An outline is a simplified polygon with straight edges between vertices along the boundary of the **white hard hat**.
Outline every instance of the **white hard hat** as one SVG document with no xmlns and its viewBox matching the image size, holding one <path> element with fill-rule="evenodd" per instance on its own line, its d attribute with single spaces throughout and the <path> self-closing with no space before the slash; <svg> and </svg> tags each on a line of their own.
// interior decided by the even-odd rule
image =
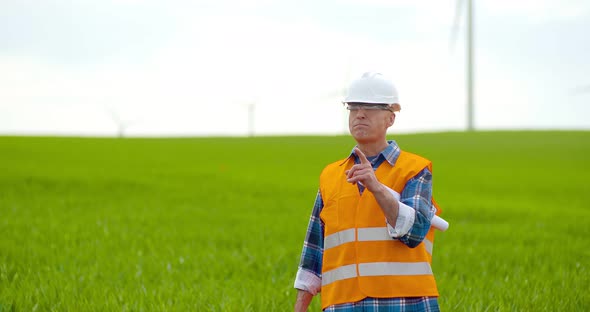
<svg viewBox="0 0 590 312">
<path fill-rule="evenodd" d="M 343 102 L 346 103 L 356 102 L 361 103 L 388 104 L 399 104 L 398 95 L 397 90 L 391 81 L 383 77 L 382 73 L 370 72 L 365 72 L 362 77 L 353 81 L 348 88 L 347 95 Z"/>
</svg>

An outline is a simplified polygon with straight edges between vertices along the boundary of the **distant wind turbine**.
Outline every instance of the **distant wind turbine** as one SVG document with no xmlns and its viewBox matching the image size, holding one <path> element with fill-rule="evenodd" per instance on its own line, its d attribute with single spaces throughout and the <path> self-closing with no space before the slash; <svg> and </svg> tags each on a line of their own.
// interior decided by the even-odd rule
<svg viewBox="0 0 590 312">
<path fill-rule="evenodd" d="M 125 121 L 121 118 L 119 114 L 112 108 L 106 108 L 114 123 L 116 124 L 118 137 L 121 138 L 125 137 L 125 132 L 131 123 L 132 122 Z"/>
<path fill-rule="evenodd" d="M 252 102 L 248 104 L 248 135 L 252 138 L 255 134 L 255 115 L 256 101 L 252 101 Z"/>
</svg>

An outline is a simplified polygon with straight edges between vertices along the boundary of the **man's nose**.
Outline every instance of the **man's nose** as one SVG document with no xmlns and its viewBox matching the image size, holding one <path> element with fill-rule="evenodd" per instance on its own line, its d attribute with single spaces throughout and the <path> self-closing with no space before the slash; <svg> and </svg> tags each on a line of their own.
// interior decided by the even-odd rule
<svg viewBox="0 0 590 312">
<path fill-rule="evenodd" d="M 356 117 L 360 119 L 364 119 L 366 116 L 366 111 L 364 109 L 360 108 L 361 109 L 358 109 L 356 113 Z"/>
</svg>

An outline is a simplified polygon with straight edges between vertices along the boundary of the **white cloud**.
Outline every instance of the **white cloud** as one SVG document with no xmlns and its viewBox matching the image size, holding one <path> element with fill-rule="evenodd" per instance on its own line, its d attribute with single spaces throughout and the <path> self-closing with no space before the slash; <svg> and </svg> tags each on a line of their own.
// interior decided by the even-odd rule
<svg viewBox="0 0 590 312">
<path fill-rule="evenodd" d="M 413 18 L 400 22 L 393 31 L 411 33 L 405 40 L 374 37 L 366 29 L 353 32 L 306 17 L 280 19 L 275 16 L 249 8 L 263 8 L 269 4 L 264 0 L 247 2 L 192 2 L 184 4 L 175 1 L 173 7 L 154 1 L 113 1 L 101 8 L 101 12 L 117 6 L 125 6 L 124 10 L 145 6 L 150 7 L 145 16 L 138 14 L 137 18 L 153 18 L 158 5 L 178 19 L 173 26 L 167 20 L 158 20 L 152 29 L 168 26 L 171 31 L 149 48 L 126 56 L 137 62 L 103 60 L 77 64 L 60 63 L 39 55 L 14 55 L 0 51 L 0 126 L 23 130 L 23 124 L 35 129 L 66 131 L 88 124 L 97 134 L 96 125 L 104 124 L 103 132 L 115 132 L 116 128 L 107 110 L 114 109 L 124 121 L 131 122 L 130 132 L 137 134 L 245 134 L 247 130 L 248 103 L 256 103 L 256 132 L 261 133 L 341 133 L 346 130 L 345 114 L 338 95 L 347 82 L 367 70 L 378 70 L 394 78 L 399 90 L 403 109 L 392 132 L 401 132 L 413 130 L 461 129 L 465 122 L 463 63 L 462 55 L 448 56 L 448 40 L 455 1 L 397 2 L 370 1 L 349 3 L 376 7 L 389 5 L 413 8 Z M 526 79 L 526 72 L 511 80 L 507 74 L 508 64 L 494 62 L 482 51 L 477 57 L 481 71 L 477 81 L 478 115 L 483 126 L 518 124 L 524 120 L 534 125 L 536 116 L 526 115 L 529 110 L 526 101 L 539 84 L 530 83 L 526 89 L 518 88 L 518 79 Z M 500 88 L 503 92 L 501 104 L 493 103 L 494 90 Z M 495 12 L 515 10 L 507 4 L 503 10 L 500 3 Z M 500 112 L 511 108 L 514 114 L 507 118 Z M 224 11 L 222 6 L 230 3 L 238 8 Z M 214 10 L 199 11 L 199 7 L 215 6 Z M 76 120 L 58 117 L 77 114 Z M 541 112 L 543 98 L 536 97 Z M 555 4 L 547 0 L 543 4 L 550 8 Z M 562 114 L 559 120 L 566 120 L 570 115 Z M 104 49 L 117 50 L 117 46 L 109 46 Z M 579 109 L 580 104 L 572 104 L 572 109 Z M 122 19 L 126 21 L 130 18 L 122 13 Z M 26 117 L 35 112 L 37 117 Z"/>
<path fill-rule="evenodd" d="M 161 73 L 168 76 L 173 75 L 187 82 L 184 90 L 193 90 L 233 98 L 271 97 L 279 98 L 298 97 L 299 93 L 319 93 L 340 81 L 333 82 L 334 77 L 341 77 L 346 65 L 346 56 L 341 53 L 342 38 L 335 38 L 329 34 L 305 24 L 282 24 L 271 21 L 238 16 L 214 16 L 197 20 L 185 27 L 169 45 L 156 54 L 153 61 Z"/>
<path fill-rule="evenodd" d="M 20 72 L 18 80 L 5 75 L 0 77 L 5 85 L 10 85 L 12 91 L 3 95 L 7 103 L 50 105 L 67 109 L 73 105 L 91 107 L 102 116 L 95 117 L 111 124 L 107 112 L 108 107 L 114 109 L 125 119 L 133 122 L 132 130 L 143 128 L 144 133 L 150 133 L 150 125 L 165 132 L 166 124 L 172 129 L 189 129 L 201 133 L 233 133 L 226 122 L 245 132 L 246 126 L 247 104 L 255 101 L 257 105 L 257 130 L 264 133 L 280 132 L 287 133 L 308 132 L 339 133 L 343 131 L 342 110 L 337 93 L 352 79 L 366 70 L 380 70 L 399 78 L 402 95 L 408 103 L 404 111 L 412 112 L 411 101 L 428 103 L 433 101 L 427 97 L 433 90 L 428 84 L 440 76 L 443 60 L 433 57 L 431 51 L 441 47 L 408 42 L 393 44 L 386 44 L 357 35 L 345 35 L 323 29 L 306 22 L 283 24 L 275 21 L 238 16 L 211 16 L 194 20 L 181 31 L 145 63 L 140 65 L 105 64 L 94 66 L 85 66 L 83 70 L 51 65 L 26 58 L 4 58 L 3 65 L 10 72 Z M 303 119 L 315 126 L 301 129 L 300 123 Z M 59 98 L 61 103 L 46 101 L 48 97 Z M 230 118 L 224 113 L 229 111 L 238 118 Z M 419 124 L 407 125 L 416 128 Z"/>
</svg>

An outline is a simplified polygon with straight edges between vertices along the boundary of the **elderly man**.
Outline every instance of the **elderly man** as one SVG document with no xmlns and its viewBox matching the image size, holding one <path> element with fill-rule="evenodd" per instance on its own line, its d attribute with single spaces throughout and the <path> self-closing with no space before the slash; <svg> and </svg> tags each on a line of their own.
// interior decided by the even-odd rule
<svg viewBox="0 0 590 312">
<path fill-rule="evenodd" d="M 437 210 L 432 197 L 432 178 L 430 161 L 417 155 L 400 150 L 396 142 L 386 140 L 387 129 L 393 125 L 400 107 L 396 87 L 379 73 L 365 73 L 351 84 L 344 102 L 349 112 L 349 131 L 358 144 L 348 157 L 328 165 L 320 174 L 320 186 L 310 220 L 295 283 L 297 295 L 294 311 L 306 311 L 314 295 L 321 292 L 321 306 L 324 311 L 438 311 L 438 291 L 430 265 L 434 233 L 430 221 Z"/>
</svg>

